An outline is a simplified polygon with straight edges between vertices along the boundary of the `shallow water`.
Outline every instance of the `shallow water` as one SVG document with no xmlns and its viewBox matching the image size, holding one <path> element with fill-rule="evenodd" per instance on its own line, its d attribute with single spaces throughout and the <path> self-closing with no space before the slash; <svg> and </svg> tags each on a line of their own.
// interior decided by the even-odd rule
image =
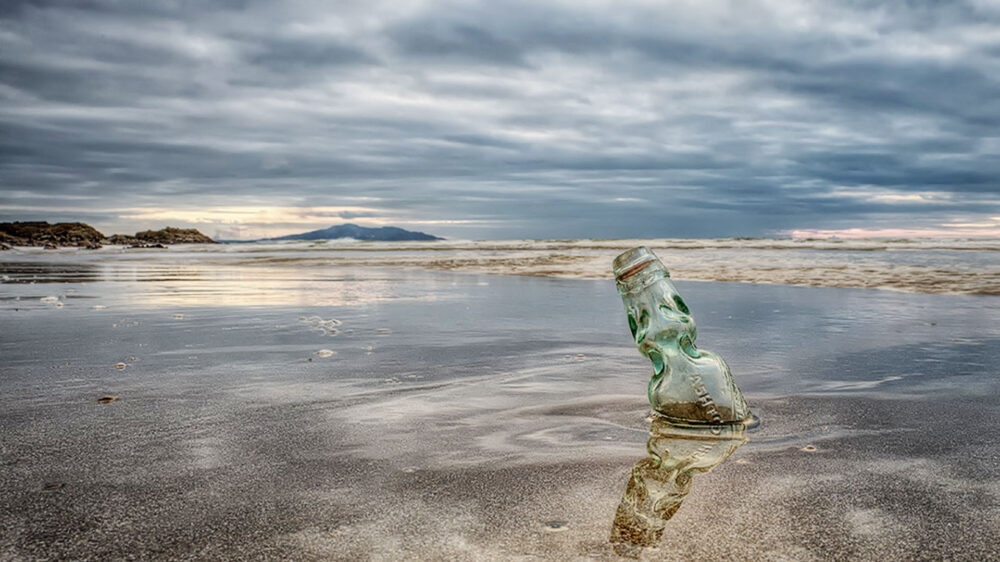
<svg viewBox="0 0 1000 562">
<path fill-rule="evenodd" d="M 613 281 L 487 275 L 368 267 L 221 264 L 186 258 L 89 257 L 64 256 L 4 261 L 0 295 L 0 375 L 7 403 L 0 417 L 4 524 L 0 552 L 6 558 L 136 557 L 349 559 L 432 558 L 483 559 L 613 558 L 607 538 L 632 465 L 644 456 L 649 426 L 644 393 L 650 366 L 634 349 Z M 666 528 L 663 544 L 642 556 L 672 559 L 737 556 L 763 558 L 987 558 L 998 541 L 998 367 L 1000 302 L 996 297 L 680 281 L 676 283 L 698 322 L 700 346 L 725 356 L 762 426 L 724 463 L 702 476 Z"/>
<path fill-rule="evenodd" d="M 215 245 L 182 245 L 163 250 L 132 250 L 114 246 L 95 251 L 72 249 L 49 251 L 28 247 L 5 253 L 1 260 L 22 266 L 14 272 L 29 273 L 33 267 L 64 263 L 69 260 L 90 266 L 84 277 L 102 269 L 104 275 L 131 275 L 134 279 L 189 280 L 191 273 L 234 268 L 248 272 L 247 266 L 258 266 L 273 274 L 282 268 L 310 276 L 332 266 L 363 268 L 386 266 L 429 270 L 576 278 L 608 279 L 611 260 L 620 252 L 637 245 L 647 245 L 656 251 L 675 279 L 787 284 L 809 286 L 893 289 L 910 292 L 968 294 L 1000 294 L 1000 239 L 956 240 L 917 239 L 903 240 L 687 239 L 656 239 L 652 240 L 540 240 L 408 242 L 308 241 Z M 275 279 L 277 289 L 295 290 L 286 277 Z"/>
</svg>

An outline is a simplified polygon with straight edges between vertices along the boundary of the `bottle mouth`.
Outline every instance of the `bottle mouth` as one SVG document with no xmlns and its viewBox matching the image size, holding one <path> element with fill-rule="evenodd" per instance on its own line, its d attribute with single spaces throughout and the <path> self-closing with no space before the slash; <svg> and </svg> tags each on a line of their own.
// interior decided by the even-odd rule
<svg viewBox="0 0 1000 562">
<path fill-rule="evenodd" d="M 613 271 L 617 281 L 622 281 L 632 276 L 646 268 L 650 265 L 659 262 L 658 258 L 653 253 L 650 249 L 644 246 L 640 246 L 629 250 L 616 257 L 613 262 Z"/>
</svg>

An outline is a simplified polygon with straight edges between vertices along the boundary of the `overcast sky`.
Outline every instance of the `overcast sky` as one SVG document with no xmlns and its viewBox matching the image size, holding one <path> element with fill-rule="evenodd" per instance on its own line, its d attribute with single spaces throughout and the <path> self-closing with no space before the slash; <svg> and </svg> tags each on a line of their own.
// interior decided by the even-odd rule
<svg viewBox="0 0 1000 562">
<path fill-rule="evenodd" d="M 234 1 L 219 2 L 74 0 L 47 2 L 2 1 L 0 12 L 0 220 L 87 221 L 109 234 L 169 225 L 197 227 L 209 235 L 230 238 L 285 234 L 338 224 L 395 225 L 454 238 L 699 237 L 830 234 L 1000 235 L 1000 1 L 705 1 L 428 2 Z"/>
</svg>

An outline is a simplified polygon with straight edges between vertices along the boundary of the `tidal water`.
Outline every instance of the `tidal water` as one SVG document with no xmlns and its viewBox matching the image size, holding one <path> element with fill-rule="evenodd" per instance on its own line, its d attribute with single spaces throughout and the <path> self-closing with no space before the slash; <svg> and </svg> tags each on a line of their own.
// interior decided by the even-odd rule
<svg viewBox="0 0 1000 562">
<path fill-rule="evenodd" d="M 176 248 L 166 252 L 25 252 L 0 256 L 0 381 L 7 406 L 0 414 L 1 511 L 0 558 L 205 558 L 388 559 L 392 558 L 529 559 L 617 557 L 608 539 L 633 466 L 645 456 L 650 427 L 645 393 L 650 367 L 634 348 L 613 280 L 485 274 L 472 267 L 436 271 L 378 263 L 345 264 L 310 248 L 297 257 L 228 249 Z M 1000 385 L 1000 301 L 995 296 L 676 280 L 698 324 L 698 345 L 725 357 L 761 425 L 728 459 L 698 478 L 665 528 L 662 540 L 637 554 L 652 559 L 740 556 L 801 558 L 987 558 L 1000 540 L 1000 447 L 997 443 Z"/>
</svg>

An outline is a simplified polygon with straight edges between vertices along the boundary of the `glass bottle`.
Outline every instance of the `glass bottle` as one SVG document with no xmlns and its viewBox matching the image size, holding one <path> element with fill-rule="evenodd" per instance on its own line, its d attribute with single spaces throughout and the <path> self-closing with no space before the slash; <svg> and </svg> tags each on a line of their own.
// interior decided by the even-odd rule
<svg viewBox="0 0 1000 562">
<path fill-rule="evenodd" d="M 648 399 L 654 411 L 675 423 L 698 424 L 750 423 L 753 418 L 742 394 L 734 382 L 729 367 L 719 355 L 696 348 L 696 326 L 688 308 L 672 283 L 668 271 L 656 256 L 646 247 L 636 247 L 618 256 L 613 264 L 618 290 L 623 300 L 630 329 L 640 352 L 653 363 L 653 373 L 648 385 Z"/>
</svg>

